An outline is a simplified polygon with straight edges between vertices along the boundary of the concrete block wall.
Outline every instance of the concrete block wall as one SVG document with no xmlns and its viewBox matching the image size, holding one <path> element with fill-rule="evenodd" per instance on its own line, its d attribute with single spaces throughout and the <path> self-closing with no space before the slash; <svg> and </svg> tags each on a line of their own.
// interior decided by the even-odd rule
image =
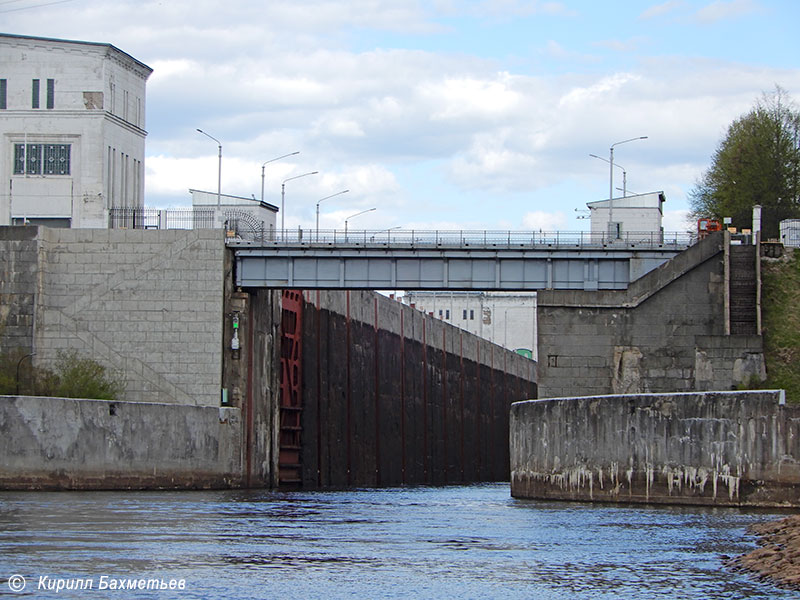
<svg viewBox="0 0 800 600">
<path fill-rule="evenodd" d="M 800 407 L 784 405 L 781 391 L 674 393 L 551 399 L 517 403 L 512 406 L 510 432 L 512 493 L 516 497 L 565 500 L 741 506 L 800 506 Z"/>
<path fill-rule="evenodd" d="M 615 393 L 680 392 L 714 389 L 731 389 L 754 378 L 763 379 L 763 352 L 760 336 L 726 336 L 724 244 L 722 233 L 708 238 L 633 283 L 627 290 L 596 292 L 543 290 L 538 293 L 540 396 L 557 397 Z"/>
<path fill-rule="evenodd" d="M 122 373 L 126 382 L 125 400 L 215 406 L 220 404 L 222 360 L 222 326 L 225 250 L 221 231 L 207 230 L 186 231 L 2 228 L 2 236 L 13 238 L 15 230 L 36 231 L 36 298 L 33 339 L 37 363 L 46 365 L 54 360 L 59 350 L 73 350 Z M 23 263 L 28 271 L 14 270 L 18 281 L 31 279 L 29 260 L 31 249 L 19 247 L 8 260 Z"/>
<path fill-rule="evenodd" d="M 38 247 L 35 228 L 15 227 L 0 227 L 0 310 L 0 351 L 7 351 L 22 347 L 26 353 L 32 350 L 35 315 L 35 305 L 38 287 Z"/>
<path fill-rule="evenodd" d="M 508 412 L 513 401 L 536 397 L 536 363 L 526 358 L 401 303 L 372 292 L 312 291 L 304 293 L 307 301 L 303 317 L 303 407 L 302 458 L 304 487 L 328 487 L 451 483 L 506 480 L 508 476 Z"/>
<path fill-rule="evenodd" d="M 0 396 L 0 455 L 4 456 L 0 470 L 0 489 L 149 489 L 238 487 L 242 484 L 241 447 L 241 410 L 236 408 L 56 398 Z"/>
</svg>

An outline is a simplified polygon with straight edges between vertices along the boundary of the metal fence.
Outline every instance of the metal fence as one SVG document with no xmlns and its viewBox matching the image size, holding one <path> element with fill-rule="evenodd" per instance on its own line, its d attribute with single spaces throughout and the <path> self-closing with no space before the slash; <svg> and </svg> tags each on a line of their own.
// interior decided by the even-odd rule
<svg viewBox="0 0 800 600">
<path fill-rule="evenodd" d="M 627 232 L 616 238 L 606 233 L 570 232 L 471 230 L 446 231 L 440 230 L 408 230 L 400 229 L 378 230 L 297 230 L 277 231 L 273 239 L 256 240 L 269 245 L 314 246 L 386 246 L 420 248 L 428 247 L 519 248 L 544 247 L 599 248 L 607 247 L 654 248 L 685 248 L 695 244 L 697 236 L 687 232 Z"/>
<path fill-rule="evenodd" d="M 464 230 L 418 230 L 397 228 L 376 230 L 274 230 L 242 210 L 222 210 L 222 222 L 230 245 L 311 246 L 327 246 L 435 248 L 527 248 L 535 247 L 564 248 L 654 248 L 683 249 L 697 242 L 697 235 L 689 232 L 626 232 L 616 238 L 607 233 L 548 231 Z M 191 209 L 115 208 L 109 211 L 109 226 L 113 229 L 209 229 L 217 227 L 216 209 Z"/>
<path fill-rule="evenodd" d="M 165 209 L 143 208 L 112 208 L 109 212 L 109 227 L 113 229 L 210 229 L 215 227 L 215 211 L 211 209 Z"/>
</svg>

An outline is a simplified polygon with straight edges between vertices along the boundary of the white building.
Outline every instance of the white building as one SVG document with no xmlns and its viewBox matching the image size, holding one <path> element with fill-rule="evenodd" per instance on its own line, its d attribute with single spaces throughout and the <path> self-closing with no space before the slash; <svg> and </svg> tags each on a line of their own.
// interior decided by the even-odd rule
<svg viewBox="0 0 800 600">
<path fill-rule="evenodd" d="M 609 233 L 616 238 L 625 238 L 627 234 L 642 233 L 662 233 L 663 207 L 666 198 L 663 192 L 659 191 L 645 194 L 641 194 L 587 203 L 590 213 L 591 233 L 600 235 Z"/>
<path fill-rule="evenodd" d="M 152 69 L 109 44 L 0 34 L 0 225 L 30 223 L 61 227 L 108 228 L 108 210 L 115 207 L 141 207 L 144 199 L 145 86 Z"/>
<path fill-rule="evenodd" d="M 402 298 L 403 302 L 433 316 L 504 347 L 536 360 L 538 355 L 537 345 L 536 293 L 492 292 L 459 292 L 441 291 L 435 292 L 409 291 Z"/>
<path fill-rule="evenodd" d="M 253 235 L 258 238 L 273 239 L 276 226 L 276 215 L 279 210 L 277 206 L 256 199 L 191 189 L 189 191 L 192 197 L 192 205 L 194 210 L 212 210 L 220 215 L 223 224 L 227 224 L 229 230 L 234 230 L 249 237 Z"/>
</svg>

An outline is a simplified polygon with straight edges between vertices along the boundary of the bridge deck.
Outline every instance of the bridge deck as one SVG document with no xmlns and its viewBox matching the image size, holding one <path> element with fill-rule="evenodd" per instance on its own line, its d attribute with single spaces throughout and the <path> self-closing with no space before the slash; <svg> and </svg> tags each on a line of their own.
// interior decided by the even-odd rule
<svg viewBox="0 0 800 600">
<path fill-rule="evenodd" d="M 683 251 L 693 241 L 684 234 L 629 233 L 624 239 L 609 240 L 605 236 L 583 232 L 425 232 L 384 230 L 339 232 L 296 232 L 270 240 L 229 240 L 228 245 L 234 250 L 237 265 L 236 285 L 246 287 L 344 289 L 470 290 L 534 291 L 540 289 L 576 289 L 587 290 L 624 289 L 632 281 Z"/>
</svg>

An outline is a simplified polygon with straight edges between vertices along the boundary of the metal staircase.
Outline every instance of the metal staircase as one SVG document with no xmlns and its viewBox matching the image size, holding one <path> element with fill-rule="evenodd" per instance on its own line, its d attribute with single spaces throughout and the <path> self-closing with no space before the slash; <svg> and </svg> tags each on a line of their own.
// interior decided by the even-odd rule
<svg viewBox="0 0 800 600">
<path fill-rule="evenodd" d="M 730 264 L 729 292 L 730 304 L 730 334 L 735 335 L 758 335 L 757 314 L 757 280 L 756 265 L 758 246 L 752 245 L 730 245 Z"/>
</svg>

